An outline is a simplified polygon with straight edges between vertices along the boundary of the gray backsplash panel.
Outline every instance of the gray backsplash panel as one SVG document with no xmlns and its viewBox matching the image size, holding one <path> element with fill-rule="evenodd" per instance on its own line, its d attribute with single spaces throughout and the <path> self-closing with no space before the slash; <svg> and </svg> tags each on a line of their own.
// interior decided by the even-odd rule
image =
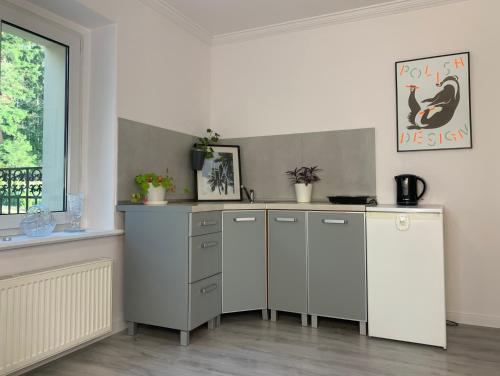
<svg viewBox="0 0 500 376">
<path fill-rule="evenodd" d="M 313 201 L 326 201 L 328 195 L 376 195 L 375 144 L 375 128 L 358 129 L 272 136 L 228 139 L 223 140 L 224 145 L 241 145 L 242 183 L 250 188 L 255 189 L 257 200 L 295 200 L 294 188 L 290 184 L 284 172 L 297 167 L 318 165 L 322 170 L 320 176 L 322 180 L 315 184 L 313 191 Z"/>
<path fill-rule="evenodd" d="M 182 188 L 187 187 L 194 193 L 193 176 L 190 160 L 190 150 L 195 141 L 195 137 L 193 136 L 124 119 L 119 118 L 118 135 L 118 187 L 117 191 L 118 201 L 125 201 L 130 200 L 132 193 L 137 192 L 138 189 L 134 182 L 135 175 L 152 172 L 159 174 L 165 174 L 168 168 L 168 174 L 174 178 L 177 189 L 175 193 L 168 193 L 167 199 L 193 199 L 193 193 L 185 194 Z"/>
<path fill-rule="evenodd" d="M 375 130 L 372 128 L 360 129 L 297 134 L 228 139 L 220 141 L 225 145 L 239 145 L 241 151 L 242 183 L 255 191 L 257 200 L 295 200 L 295 193 L 284 172 L 297 167 L 319 165 L 323 170 L 320 174 L 322 180 L 315 184 L 313 191 L 313 201 L 326 201 L 327 195 L 376 195 L 375 154 Z M 193 199 L 193 193 L 185 194 L 182 188 L 187 187 L 194 193 L 194 182 L 190 159 L 190 149 L 197 139 L 193 136 L 120 118 L 118 133 L 118 201 L 130 200 L 131 194 L 138 191 L 133 178 L 138 174 L 148 172 L 165 174 L 167 168 L 175 180 L 177 192 L 168 194 L 168 199 Z"/>
</svg>

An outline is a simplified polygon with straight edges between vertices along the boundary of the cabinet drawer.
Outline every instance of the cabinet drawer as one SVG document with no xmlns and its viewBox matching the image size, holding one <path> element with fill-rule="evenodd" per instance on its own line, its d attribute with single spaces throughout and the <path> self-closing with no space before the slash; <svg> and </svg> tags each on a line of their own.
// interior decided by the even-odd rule
<svg viewBox="0 0 500 376">
<path fill-rule="evenodd" d="M 202 235 L 189 238 L 189 282 L 195 282 L 204 278 L 206 278 L 221 272 L 222 270 L 222 235 L 219 231 L 218 233 Z"/>
<path fill-rule="evenodd" d="M 221 281 L 221 274 L 218 274 L 189 285 L 190 299 L 189 321 L 188 330 L 191 330 L 197 327 L 211 319 L 221 314 L 222 304 Z"/>
<path fill-rule="evenodd" d="M 222 230 L 222 215 L 220 211 L 211 211 L 213 212 L 191 213 L 190 216 L 189 232 L 190 236 L 195 236 L 212 233 L 219 232 Z"/>
</svg>

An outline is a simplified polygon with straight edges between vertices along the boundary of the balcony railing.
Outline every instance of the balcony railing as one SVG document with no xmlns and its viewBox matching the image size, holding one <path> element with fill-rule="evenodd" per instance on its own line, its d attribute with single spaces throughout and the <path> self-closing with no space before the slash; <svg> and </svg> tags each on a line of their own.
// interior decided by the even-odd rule
<svg viewBox="0 0 500 376">
<path fill-rule="evenodd" d="M 0 215 L 17 214 L 25 213 L 29 207 L 40 202 L 42 198 L 42 167 L 17 167 L 15 168 L 0 168 Z"/>
</svg>

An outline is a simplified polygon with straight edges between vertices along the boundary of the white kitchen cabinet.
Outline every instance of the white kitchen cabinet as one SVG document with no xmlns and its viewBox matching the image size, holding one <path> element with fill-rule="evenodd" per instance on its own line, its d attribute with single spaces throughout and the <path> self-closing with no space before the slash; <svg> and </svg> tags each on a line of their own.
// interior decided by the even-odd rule
<svg viewBox="0 0 500 376">
<path fill-rule="evenodd" d="M 406 341 L 437 346 L 446 348 L 446 328 L 445 305 L 443 225 L 443 209 L 439 207 L 416 207 L 406 208 L 390 206 L 367 207 L 367 265 L 368 287 L 368 324 L 370 336 Z"/>
</svg>

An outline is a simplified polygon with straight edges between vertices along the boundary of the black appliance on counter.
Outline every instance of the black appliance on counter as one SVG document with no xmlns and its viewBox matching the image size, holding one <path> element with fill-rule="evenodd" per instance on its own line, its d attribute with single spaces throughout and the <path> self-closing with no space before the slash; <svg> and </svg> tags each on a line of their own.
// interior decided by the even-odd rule
<svg viewBox="0 0 500 376">
<path fill-rule="evenodd" d="M 407 206 L 414 206 L 418 205 L 418 200 L 422 198 L 426 190 L 426 183 L 422 178 L 415 175 L 409 174 L 404 174 L 402 175 L 395 176 L 396 183 L 397 197 L 397 204 Z M 422 182 L 422 190 L 420 194 L 418 194 L 418 181 Z"/>
</svg>

